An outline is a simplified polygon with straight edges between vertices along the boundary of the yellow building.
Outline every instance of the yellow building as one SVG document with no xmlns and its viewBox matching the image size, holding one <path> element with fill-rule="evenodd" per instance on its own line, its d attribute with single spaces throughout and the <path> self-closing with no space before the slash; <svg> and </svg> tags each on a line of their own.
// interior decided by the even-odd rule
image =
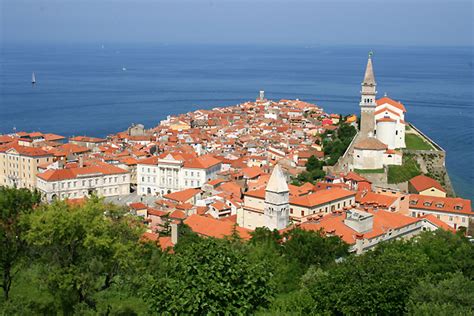
<svg viewBox="0 0 474 316">
<path fill-rule="evenodd" d="M 419 175 L 409 180 L 409 192 L 427 196 L 440 197 L 446 197 L 446 190 L 442 186 L 442 185 L 435 180 L 427 176 L 423 175 Z"/>
<path fill-rule="evenodd" d="M 45 163 L 52 163 L 54 158 L 53 154 L 39 148 L 22 146 L 15 144 L 3 146 L 0 150 L 0 185 L 14 187 L 31 189 L 36 188 L 36 176 L 38 172 L 38 166 Z"/>
</svg>

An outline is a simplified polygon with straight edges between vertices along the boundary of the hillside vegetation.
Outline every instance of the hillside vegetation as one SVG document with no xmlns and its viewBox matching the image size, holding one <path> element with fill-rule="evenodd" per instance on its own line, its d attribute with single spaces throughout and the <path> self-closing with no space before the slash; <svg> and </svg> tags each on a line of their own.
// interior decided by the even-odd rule
<svg viewBox="0 0 474 316">
<path fill-rule="evenodd" d="M 415 315 L 472 315 L 474 303 L 474 247 L 466 238 L 449 232 L 441 231 L 424 233 L 414 240 L 383 243 L 375 249 L 359 256 L 348 254 L 349 246 L 336 236 L 326 237 L 324 233 L 295 229 L 284 234 L 259 228 L 253 232 L 251 240 L 244 243 L 236 234 L 226 239 L 200 238 L 185 226 L 181 226 L 179 240 L 173 251 L 163 251 L 153 243 L 140 241 L 144 230 L 141 220 L 128 214 L 122 209 L 93 198 L 80 207 L 57 201 L 51 205 L 41 205 L 38 193 L 0 187 L 0 265 L 2 275 L 0 309 L 4 315 L 161 315 L 237 315 L 246 314 L 269 315 L 367 315 L 371 314 L 390 315 L 410 314 Z"/>
<path fill-rule="evenodd" d="M 399 166 L 395 165 L 388 165 L 388 183 L 392 184 L 395 183 L 400 183 L 408 181 L 412 178 L 420 174 L 421 174 L 420 166 L 412 155 L 404 153 L 403 158 L 402 165 Z"/>
</svg>

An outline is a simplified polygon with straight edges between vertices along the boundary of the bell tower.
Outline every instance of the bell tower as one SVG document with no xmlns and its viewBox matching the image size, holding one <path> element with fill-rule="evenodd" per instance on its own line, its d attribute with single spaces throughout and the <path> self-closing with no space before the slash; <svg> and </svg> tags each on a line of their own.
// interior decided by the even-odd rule
<svg viewBox="0 0 474 316">
<path fill-rule="evenodd" d="M 376 89 L 376 85 L 372 62 L 372 57 L 373 53 L 369 52 L 368 60 L 364 77 L 362 84 L 360 105 L 361 111 L 360 134 L 361 139 L 373 136 L 375 128 L 375 119 L 376 97 L 377 92 Z"/>
<path fill-rule="evenodd" d="M 277 229 L 278 230 L 282 229 L 288 226 L 289 220 L 289 189 L 284 175 L 280 165 L 276 164 L 273 170 L 265 190 L 265 202 L 264 206 L 265 226 L 271 230 Z"/>
</svg>

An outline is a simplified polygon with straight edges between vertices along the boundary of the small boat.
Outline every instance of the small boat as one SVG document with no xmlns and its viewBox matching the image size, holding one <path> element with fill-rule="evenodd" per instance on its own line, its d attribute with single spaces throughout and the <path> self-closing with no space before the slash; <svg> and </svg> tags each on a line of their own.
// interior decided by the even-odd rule
<svg viewBox="0 0 474 316">
<path fill-rule="evenodd" d="M 123 66 L 122 71 L 126 71 L 128 69 L 124 67 Z"/>
<path fill-rule="evenodd" d="M 33 71 L 32 76 L 32 82 L 31 80 L 32 84 L 33 84 L 37 83 L 36 82 L 35 74 Z"/>
</svg>

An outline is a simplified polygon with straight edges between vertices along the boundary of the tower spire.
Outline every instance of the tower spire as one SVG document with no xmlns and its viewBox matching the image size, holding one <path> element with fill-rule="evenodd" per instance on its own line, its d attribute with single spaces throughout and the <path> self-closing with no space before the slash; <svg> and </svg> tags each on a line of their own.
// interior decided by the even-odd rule
<svg viewBox="0 0 474 316">
<path fill-rule="evenodd" d="M 273 170 L 265 190 L 265 202 L 264 206 L 265 226 L 271 230 L 276 229 L 282 229 L 288 226 L 289 220 L 289 189 L 283 172 L 279 164 L 276 164 Z"/>
<path fill-rule="evenodd" d="M 364 85 L 376 85 L 375 78 L 373 70 L 372 59 L 373 52 L 371 51 L 370 51 L 368 56 L 368 60 L 364 77 L 363 84 Z"/>
<path fill-rule="evenodd" d="M 367 64 L 362 84 L 361 95 L 361 100 L 359 104 L 361 109 L 360 137 L 361 138 L 365 138 L 369 136 L 374 134 L 375 128 L 375 118 L 374 116 L 376 104 L 376 84 L 373 67 L 372 61 L 372 57 L 373 53 L 369 52 Z"/>
</svg>

